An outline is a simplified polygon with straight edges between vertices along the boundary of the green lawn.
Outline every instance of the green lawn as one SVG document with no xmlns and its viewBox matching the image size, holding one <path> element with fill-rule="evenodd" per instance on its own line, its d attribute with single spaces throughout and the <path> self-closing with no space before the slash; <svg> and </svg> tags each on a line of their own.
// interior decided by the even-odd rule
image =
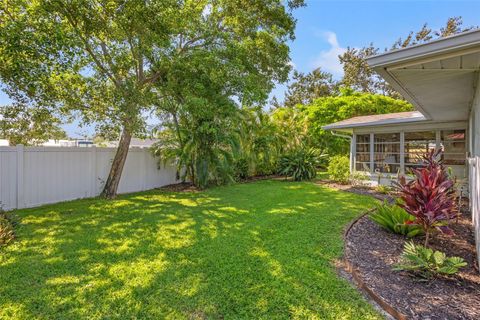
<svg viewBox="0 0 480 320">
<path fill-rule="evenodd" d="M 260 319 L 290 318 L 301 319 L 376 319 L 381 318 L 351 285 L 337 276 L 332 262 L 342 255 L 342 232 L 346 224 L 373 204 L 373 199 L 329 189 L 310 183 L 298 183 L 278 181 L 260 182 L 215 188 L 200 193 L 176 193 L 153 191 L 121 196 L 115 201 L 88 199 L 17 211 L 22 220 L 18 242 L 0 251 L 0 319 Z"/>
</svg>

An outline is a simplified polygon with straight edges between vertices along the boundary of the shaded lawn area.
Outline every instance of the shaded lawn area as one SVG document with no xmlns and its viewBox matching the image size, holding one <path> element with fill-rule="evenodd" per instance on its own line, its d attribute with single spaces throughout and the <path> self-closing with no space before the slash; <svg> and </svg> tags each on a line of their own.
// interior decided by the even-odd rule
<svg viewBox="0 0 480 320">
<path fill-rule="evenodd" d="M 332 262 L 342 254 L 342 232 L 345 225 L 374 203 L 371 198 L 333 190 L 307 182 L 260 181 L 253 183 L 214 188 L 200 193 L 175 193 L 157 190 L 121 196 L 115 201 L 88 199 L 17 211 L 23 222 L 19 232 L 20 241 L 0 251 L 0 318 L 15 319 L 164 319 L 272 319 L 276 318 L 319 319 L 376 319 L 380 317 L 352 286 L 337 276 Z"/>
</svg>

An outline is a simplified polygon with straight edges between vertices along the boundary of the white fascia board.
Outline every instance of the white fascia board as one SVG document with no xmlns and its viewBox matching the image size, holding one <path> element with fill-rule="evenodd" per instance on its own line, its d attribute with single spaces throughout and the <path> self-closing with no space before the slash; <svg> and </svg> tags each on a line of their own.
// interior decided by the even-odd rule
<svg viewBox="0 0 480 320">
<path fill-rule="evenodd" d="M 471 31 L 466 32 L 452 36 L 438 39 L 430 42 L 409 47 L 395 50 L 367 58 L 367 63 L 373 68 L 390 66 L 394 64 L 397 64 L 411 60 L 423 58 L 427 56 L 440 55 L 453 51 L 462 50 L 480 46 L 480 29 L 476 29 Z"/>
<path fill-rule="evenodd" d="M 355 124 L 355 123 L 351 124 L 337 125 L 331 124 L 333 125 L 327 125 L 322 127 L 323 130 L 332 130 L 352 128 L 361 127 L 366 127 L 386 125 L 417 122 L 428 120 L 424 117 L 417 117 L 415 118 L 394 119 L 390 119 L 374 121 L 366 123 L 359 123 Z"/>
</svg>

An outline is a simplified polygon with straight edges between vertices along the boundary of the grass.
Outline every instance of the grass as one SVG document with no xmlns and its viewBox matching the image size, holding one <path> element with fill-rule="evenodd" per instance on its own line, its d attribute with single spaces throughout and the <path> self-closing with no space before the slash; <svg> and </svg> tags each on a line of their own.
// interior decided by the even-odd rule
<svg viewBox="0 0 480 320">
<path fill-rule="evenodd" d="M 333 263 L 342 253 L 342 230 L 349 221 L 373 204 L 373 200 L 367 197 L 340 192 L 313 184 L 275 181 L 260 182 L 215 188 L 201 193 L 172 193 L 158 190 L 121 196 L 115 201 L 88 199 L 17 211 L 22 220 L 19 235 L 20 241 L 0 250 L 0 319 L 274 319 L 376 319 L 381 318 L 350 284 L 337 276 Z"/>
</svg>

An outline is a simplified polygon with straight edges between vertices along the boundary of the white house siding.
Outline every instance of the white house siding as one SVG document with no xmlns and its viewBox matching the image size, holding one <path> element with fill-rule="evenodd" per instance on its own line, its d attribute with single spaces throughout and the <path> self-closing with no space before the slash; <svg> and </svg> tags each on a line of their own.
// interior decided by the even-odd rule
<svg viewBox="0 0 480 320">
<path fill-rule="evenodd" d="M 32 207 L 44 204 L 89 197 L 98 196 L 108 175 L 115 152 L 115 148 L 95 148 L 71 147 L 67 148 L 49 147 L 18 147 L 0 147 L 0 205 L 6 210 L 18 208 Z M 176 168 L 171 164 L 158 170 L 157 159 L 153 157 L 150 151 L 145 148 L 130 148 L 119 186 L 119 193 L 126 193 L 147 190 L 178 182 L 176 178 Z"/>
<path fill-rule="evenodd" d="M 480 253 L 480 85 L 480 75 L 478 75 L 478 79 L 474 97 L 470 114 L 469 124 L 470 126 L 470 157 L 469 161 L 470 189 L 470 201 L 473 223 L 475 227 L 475 234 L 477 250 L 477 253 Z M 479 261 L 480 265 L 480 254 L 477 254 Z"/>
</svg>

